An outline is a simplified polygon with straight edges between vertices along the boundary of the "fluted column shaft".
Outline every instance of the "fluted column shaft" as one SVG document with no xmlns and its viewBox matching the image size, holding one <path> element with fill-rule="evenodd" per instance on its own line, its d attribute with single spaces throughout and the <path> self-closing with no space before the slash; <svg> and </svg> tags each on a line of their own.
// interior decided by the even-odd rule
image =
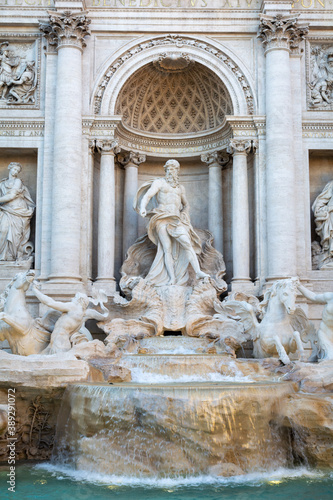
<svg viewBox="0 0 333 500">
<path fill-rule="evenodd" d="M 250 282 L 249 274 L 250 258 L 250 251 L 249 247 L 250 243 L 249 232 L 249 211 L 248 188 L 247 159 L 247 154 L 251 148 L 251 141 L 244 141 L 230 140 L 230 144 L 228 150 L 229 153 L 233 154 L 233 177 L 232 200 L 232 227 L 233 249 L 233 282 Z"/>
<path fill-rule="evenodd" d="M 115 238 L 115 155 L 117 152 L 117 143 L 115 142 L 96 140 L 96 148 L 101 152 L 100 172 L 98 221 L 98 272 L 97 283 L 102 285 L 106 291 L 115 289 L 114 268 Z"/>
<path fill-rule="evenodd" d="M 262 16 L 259 35 L 264 41 L 266 60 L 266 164 L 267 186 L 267 236 L 268 258 L 268 276 L 272 278 L 292 276 L 296 273 L 296 208 L 294 192 L 295 186 L 295 171 L 293 149 L 293 112 L 291 94 L 290 46 L 300 34 L 295 18 L 276 16 Z"/>
<path fill-rule="evenodd" d="M 146 161 L 146 157 L 147 156 L 132 152 L 131 152 L 118 155 L 118 161 L 124 166 L 125 170 L 124 198 L 123 213 L 123 254 L 125 255 L 129 247 L 134 243 L 138 236 L 138 217 L 133 207 L 133 201 L 138 190 L 138 170 L 140 164 Z"/>
</svg>

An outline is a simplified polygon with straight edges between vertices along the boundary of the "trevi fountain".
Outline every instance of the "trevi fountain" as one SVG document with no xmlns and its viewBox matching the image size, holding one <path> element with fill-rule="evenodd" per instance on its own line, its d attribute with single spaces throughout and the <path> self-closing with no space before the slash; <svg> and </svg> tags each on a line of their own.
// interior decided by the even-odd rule
<svg viewBox="0 0 333 500">
<path fill-rule="evenodd" d="M 323 0 L 0 0 L 0 360 L 0 498 L 182 500 L 312 498 L 324 500 L 332 497 L 333 472 L 333 2 Z"/>
</svg>

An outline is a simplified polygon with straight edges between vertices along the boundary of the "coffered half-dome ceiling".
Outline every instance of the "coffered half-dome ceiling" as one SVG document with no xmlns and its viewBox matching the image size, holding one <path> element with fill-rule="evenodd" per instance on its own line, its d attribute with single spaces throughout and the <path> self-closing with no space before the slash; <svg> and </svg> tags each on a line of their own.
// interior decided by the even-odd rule
<svg viewBox="0 0 333 500">
<path fill-rule="evenodd" d="M 183 64 L 180 58 L 168 64 L 168 57 L 164 60 L 149 64 L 143 67 L 131 76 L 120 91 L 116 104 L 116 113 L 122 116 L 122 121 L 125 126 L 134 130 L 158 135 L 191 134 L 200 133 L 217 127 L 223 123 L 225 115 L 234 114 L 230 96 L 222 81 L 209 69 L 198 63 L 190 62 L 184 59 Z"/>
</svg>

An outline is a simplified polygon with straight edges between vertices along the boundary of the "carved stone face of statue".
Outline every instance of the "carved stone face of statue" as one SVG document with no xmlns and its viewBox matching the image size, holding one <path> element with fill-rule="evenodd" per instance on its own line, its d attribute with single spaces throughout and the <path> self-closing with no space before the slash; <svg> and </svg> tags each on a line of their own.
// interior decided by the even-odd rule
<svg viewBox="0 0 333 500">
<path fill-rule="evenodd" d="M 9 170 L 12 177 L 17 177 L 19 173 L 20 173 L 22 168 L 20 164 L 16 163 L 11 163 L 8 167 Z"/>
<path fill-rule="evenodd" d="M 179 186 L 179 163 L 176 161 L 169 161 L 165 166 L 165 178 L 168 183 L 173 187 L 175 187 Z"/>
</svg>

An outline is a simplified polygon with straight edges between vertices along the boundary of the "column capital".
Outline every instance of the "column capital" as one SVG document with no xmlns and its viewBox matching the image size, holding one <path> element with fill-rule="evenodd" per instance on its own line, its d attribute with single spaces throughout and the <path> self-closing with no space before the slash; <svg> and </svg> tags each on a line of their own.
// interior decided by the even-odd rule
<svg viewBox="0 0 333 500">
<path fill-rule="evenodd" d="M 48 11 L 49 17 L 49 22 L 40 21 L 40 28 L 48 42 L 49 46 L 57 48 L 64 46 L 73 46 L 81 49 L 86 46 L 85 37 L 90 35 L 89 25 L 92 21 L 86 16 L 86 12 L 73 13 L 70 11 L 58 12 Z"/>
<path fill-rule="evenodd" d="M 259 147 L 259 140 L 257 139 L 253 140 L 252 141 L 252 149 L 253 153 L 256 153 Z"/>
<path fill-rule="evenodd" d="M 230 158 L 228 153 L 220 151 L 215 151 L 217 152 L 210 153 L 206 153 L 201 155 L 201 161 L 207 164 L 208 168 L 212 167 L 213 166 L 218 166 L 222 167 L 226 165 L 229 162 Z"/>
<path fill-rule="evenodd" d="M 103 140 L 98 139 L 93 142 L 95 142 L 95 146 L 98 152 L 99 152 L 103 155 L 104 154 L 109 154 L 114 156 L 120 152 L 120 148 L 117 141 L 113 140 L 107 140 L 109 139 Z"/>
<path fill-rule="evenodd" d="M 90 154 L 94 154 L 96 146 L 96 142 L 93 138 L 93 140 L 89 140 L 88 143 L 88 149 Z"/>
<path fill-rule="evenodd" d="M 234 155 L 240 154 L 245 155 L 249 153 L 251 151 L 252 147 L 252 142 L 251 140 L 241 139 L 230 139 L 229 141 L 229 145 L 227 149 L 227 153 Z"/>
<path fill-rule="evenodd" d="M 261 14 L 260 19 L 260 23 L 257 37 L 261 39 L 266 52 L 274 49 L 291 50 L 296 50 L 301 42 L 307 34 L 309 29 L 308 25 L 297 23 L 299 14 L 292 16 L 279 14 L 272 16 L 264 14 Z"/>
<path fill-rule="evenodd" d="M 140 164 L 145 162 L 146 160 L 146 155 L 131 151 L 127 152 L 126 151 L 119 154 L 118 153 L 117 159 L 120 164 L 125 168 L 129 166 L 133 166 L 138 168 Z"/>
</svg>

